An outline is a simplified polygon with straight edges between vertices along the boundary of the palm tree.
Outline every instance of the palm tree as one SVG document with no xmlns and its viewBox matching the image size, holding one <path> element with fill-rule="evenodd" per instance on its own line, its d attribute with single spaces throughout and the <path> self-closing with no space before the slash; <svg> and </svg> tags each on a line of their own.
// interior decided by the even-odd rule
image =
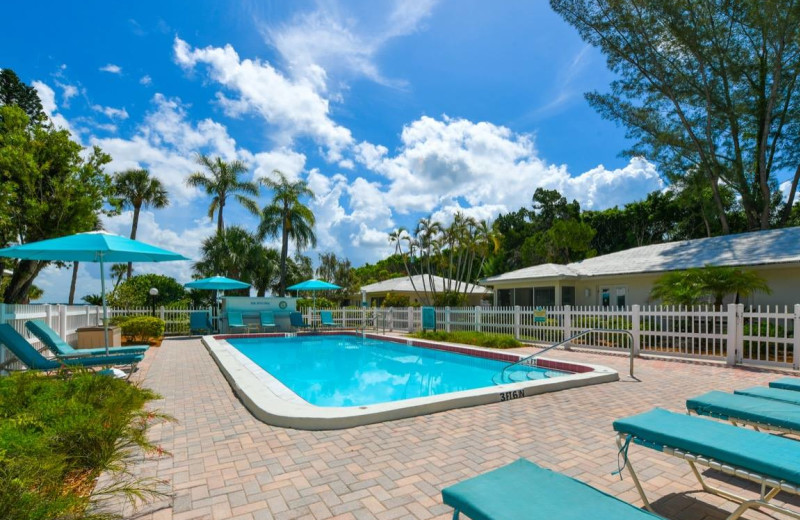
<svg viewBox="0 0 800 520">
<path fill-rule="evenodd" d="M 261 297 L 265 296 L 267 290 L 275 284 L 278 277 L 279 269 L 279 252 L 275 249 L 266 247 L 259 243 L 252 252 L 251 261 L 251 268 L 250 272 L 251 276 L 251 282 L 257 293 L 256 297 Z"/>
<path fill-rule="evenodd" d="M 113 264 L 110 269 L 110 273 L 113 283 L 113 287 L 112 292 L 118 287 L 122 279 L 127 273 L 127 264 Z"/>
<path fill-rule="evenodd" d="M 169 200 L 167 192 L 159 179 L 152 177 L 146 169 L 130 169 L 114 175 L 113 184 L 114 195 L 117 197 L 123 208 L 133 208 L 133 217 L 130 238 L 135 240 L 137 231 L 140 212 L 141 208 L 150 208 L 161 209 L 169 205 Z M 132 263 L 128 262 L 127 267 L 127 280 L 132 277 Z"/>
<path fill-rule="evenodd" d="M 313 193 L 305 181 L 290 182 L 282 172 L 276 170 L 272 171 L 279 179 L 261 178 L 260 182 L 265 186 L 273 191 L 272 201 L 262 210 L 260 223 L 257 234 L 261 241 L 267 236 L 275 237 L 280 233 L 282 240 L 280 262 L 280 275 L 279 296 L 285 296 L 286 280 L 286 269 L 289 239 L 294 241 L 298 252 L 310 245 L 316 247 L 316 237 L 313 230 L 315 219 L 313 212 L 298 199 L 303 196 L 314 197 Z"/>
<path fill-rule="evenodd" d="M 217 232 L 221 235 L 224 231 L 223 211 L 229 196 L 233 196 L 240 204 L 253 214 L 257 215 L 259 211 L 256 202 L 244 195 L 258 196 L 258 185 L 252 182 L 239 180 L 239 175 L 246 173 L 249 168 L 241 161 L 224 162 L 220 157 L 211 158 L 200 153 L 197 158 L 197 163 L 204 167 L 208 172 L 196 172 L 187 178 L 187 185 L 203 189 L 207 194 L 213 196 L 208 213 L 209 218 L 213 220 L 215 212 L 217 215 Z"/>
</svg>

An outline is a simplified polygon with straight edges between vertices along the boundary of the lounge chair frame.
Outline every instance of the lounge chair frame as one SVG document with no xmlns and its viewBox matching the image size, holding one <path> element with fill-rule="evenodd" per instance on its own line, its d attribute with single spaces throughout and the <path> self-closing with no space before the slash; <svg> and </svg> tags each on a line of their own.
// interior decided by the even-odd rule
<svg viewBox="0 0 800 520">
<path fill-rule="evenodd" d="M 800 488 L 783 480 L 777 480 L 737 466 L 722 463 L 716 460 L 689 452 L 639 439 L 634 435 L 626 433 L 618 433 L 616 437 L 616 443 L 624 457 L 625 464 L 643 501 L 645 508 L 655 513 L 646 495 L 627 454 L 627 446 L 631 441 L 635 443 L 687 461 L 694 474 L 704 491 L 724 498 L 741 505 L 726 518 L 733 520 L 740 518 L 743 513 L 750 509 L 764 508 L 785 514 L 793 518 L 800 519 L 800 513 L 770 502 L 780 491 L 800 496 Z M 760 497 L 756 499 L 741 496 L 708 484 L 697 468 L 698 464 L 726 474 L 744 479 L 761 485 Z"/>
</svg>

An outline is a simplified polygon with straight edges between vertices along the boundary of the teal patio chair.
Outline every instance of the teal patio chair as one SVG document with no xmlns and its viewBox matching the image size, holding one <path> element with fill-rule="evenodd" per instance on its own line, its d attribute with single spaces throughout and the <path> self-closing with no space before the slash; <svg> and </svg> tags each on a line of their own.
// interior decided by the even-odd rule
<svg viewBox="0 0 800 520">
<path fill-rule="evenodd" d="M 785 377 L 769 383 L 769 387 L 774 388 L 796 391 L 800 391 L 800 378 L 794 377 Z"/>
<path fill-rule="evenodd" d="M 745 425 L 797 435 L 800 434 L 800 406 L 788 402 L 748 395 L 738 394 L 731 394 L 719 391 L 712 391 L 702 395 L 686 400 L 687 412 L 729 421 L 735 425 Z M 785 391 L 796 394 L 797 392 Z"/>
<path fill-rule="evenodd" d="M 247 326 L 244 322 L 242 312 L 236 311 L 231 311 L 227 313 L 227 320 L 228 332 L 247 331 Z"/>
<path fill-rule="evenodd" d="M 336 328 L 341 327 L 333 321 L 332 311 L 321 311 L 319 312 L 321 326 L 326 327 Z"/>
<path fill-rule="evenodd" d="M 260 327 L 262 331 L 269 330 L 275 330 L 277 326 L 275 320 L 273 311 L 260 311 Z"/>
<path fill-rule="evenodd" d="M 203 311 L 190 313 L 190 334 L 196 334 L 211 333 L 213 330 L 209 318 L 208 313 Z"/>
<path fill-rule="evenodd" d="M 800 513 L 796 508 L 796 502 L 788 501 L 778 504 L 771 501 L 781 491 L 796 495 L 800 494 L 800 451 L 796 440 L 689 415 L 676 413 L 657 408 L 647 412 L 615 421 L 612 426 L 617 433 L 617 443 L 624 466 L 630 474 L 646 508 L 652 512 L 652 507 L 633 468 L 628 448 L 632 443 L 686 460 L 700 483 L 703 490 L 740 504 L 727 519 L 736 519 L 751 508 L 779 512 L 794 518 L 800 518 Z M 697 464 L 712 468 L 727 475 L 735 476 L 760 485 L 760 497 L 745 497 L 710 485 L 697 468 Z"/>
<path fill-rule="evenodd" d="M 458 519 L 461 512 L 473 520 L 503 519 L 508 520 L 547 520 L 551 519 L 568 520 L 655 520 L 661 518 L 570 477 L 541 467 L 523 458 L 515 462 L 453 485 L 442 490 L 443 503 L 454 508 L 453 520 Z"/>
<path fill-rule="evenodd" d="M 20 334 L 8 324 L 0 324 L 0 343 L 4 346 L 27 367 L 34 370 L 51 371 L 64 367 L 106 367 L 118 365 L 130 365 L 130 374 L 134 371 L 136 364 L 143 359 L 144 354 L 117 354 L 105 356 L 65 357 L 51 360 L 44 357 Z"/>
<path fill-rule="evenodd" d="M 293 328 L 298 329 L 306 329 L 309 327 L 304 321 L 301 312 L 291 312 L 290 315 L 290 324 Z"/>
<path fill-rule="evenodd" d="M 105 347 L 86 349 L 76 349 L 64 340 L 50 327 L 44 321 L 38 320 L 30 320 L 25 323 L 25 327 L 45 345 L 56 357 L 99 356 L 122 354 L 143 354 L 149 347 L 149 345 L 138 345 L 123 347 L 109 347 L 107 353 Z"/>
</svg>

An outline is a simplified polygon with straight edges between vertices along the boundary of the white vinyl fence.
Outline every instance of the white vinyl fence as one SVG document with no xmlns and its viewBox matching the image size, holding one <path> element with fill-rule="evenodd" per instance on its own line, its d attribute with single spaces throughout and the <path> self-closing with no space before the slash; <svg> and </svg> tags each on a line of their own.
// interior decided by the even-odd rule
<svg viewBox="0 0 800 520">
<path fill-rule="evenodd" d="M 627 351 L 631 348 L 638 353 L 720 360 L 732 365 L 745 363 L 799 369 L 800 361 L 794 354 L 800 349 L 800 308 L 800 304 L 790 307 L 746 308 L 742 305 L 729 304 L 724 310 L 705 307 L 682 308 L 661 306 L 599 307 L 555 307 L 545 309 L 545 316 L 536 317 L 536 309 L 529 307 L 450 307 L 436 308 L 437 329 L 450 332 L 471 331 L 510 335 L 524 342 L 543 344 L 558 343 L 580 332 L 596 329 L 620 329 L 630 331 L 633 337 L 617 332 L 592 332 L 571 341 L 570 346 L 594 349 Z M 0 323 L 8 323 L 27 336 L 23 323 L 30 319 L 43 319 L 63 337 L 74 344 L 77 337 L 74 329 L 101 324 L 102 310 L 94 306 L 37 305 L 0 305 Z M 348 328 L 365 328 L 379 332 L 408 332 L 421 330 L 421 308 L 373 308 L 353 307 L 331 310 L 336 323 Z M 154 311 L 150 308 L 124 309 L 109 309 L 109 316 L 154 314 L 166 322 L 166 335 L 189 334 L 189 313 L 198 311 L 211 312 L 210 308 L 158 308 Z M 18 363 L 0 347 L 0 368 L 20 368 Z M 303 313 L 308 324 L 319 324 L 319 312 L 304 308 Z"/>
</svg>

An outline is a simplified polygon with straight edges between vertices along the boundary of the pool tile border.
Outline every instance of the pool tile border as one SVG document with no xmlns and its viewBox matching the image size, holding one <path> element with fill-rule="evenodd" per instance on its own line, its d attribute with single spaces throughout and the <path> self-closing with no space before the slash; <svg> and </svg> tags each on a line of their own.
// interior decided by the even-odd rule
<svg viewBox="0 0 800 520">
<path fill-rule="evenodd" d="M 358 407 L 319 407 L 306 402 L 273 376 L 258 366 L 225 340 L 235 338 L 284 337 L 285 333 L 258 333 L 254 334 L 228 334 L 202 337 L 202 342 L 231 385 L 237 395 L 256 418 L 270 425 L 307 430 L 320 430 L 339 429 L 433 413 L 450 409 L 500 402 L 564 389 L 619 380 L 618 372 L 605 366 L 573 363 L 543 358 L 538 359 L 539 366 L 570 373 L 565 377 L 505 384 L 496 386 Z M 526 356 L 483 348 L 368 333 L 367 338 L 496 360 L 514 362 Z M 311 335 L 345 335 L 361 336 L 358 332 L 341 330 L 325 330 L 291 334 L 296 336 Z"/>
</svg>

